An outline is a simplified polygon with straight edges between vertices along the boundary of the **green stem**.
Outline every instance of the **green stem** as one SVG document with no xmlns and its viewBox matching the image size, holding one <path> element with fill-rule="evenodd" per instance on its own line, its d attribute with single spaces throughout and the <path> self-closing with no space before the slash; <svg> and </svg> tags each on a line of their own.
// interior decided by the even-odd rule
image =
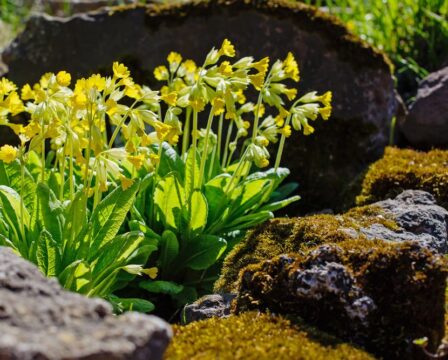
<svg viewBox="0 0 448 360">
<path fill-rule="evenodd" d="M 186 118 L 185 125 L 183 133 L 182 146 L 182 156 L 186 156 L 187 150 L 188 150 L 190 135 L 190 127 L 191 109 L 192 108 L 188 107 L 186 113 Z"/>
<path fill-rule="evenodd" d="M 23 239 L 25 239 L 24 216 L 24 203 L 23 199 L 24 189 L 24 183 L 25 167 L 23 155 L 23 146 L 21 146 L 20 153 L 21 178 L 20 199 L 20 228 Z"/>
<path fill-rule="evenodd" d="M 111 149 L 117 136 L 118 136 L 120 130 L 124 123 L 127 119 L 129 116 L 130 112 L 134 107 L 141 99 L 138 99 L 134 101 L 134 102 L 131 106 L 127 111 L 125 115 L 120 121 L 120 122 L 116 127 L 109 142 L 108 147 L 110 149 Z"/>
<path fill-rule="evenodd" d="M 280 165 L 281 160 L 284 148 L 285 140 L 286 138 L 284 134 L 282 134 L 279 145 L 276 158 L 274 168 L 276 172 L 277 170 Z M 292 114 L 288 115 L 287 119 L 284 125 L 284 127 L 288 126 L 291 120 L 291 115 Z"/>
<path fill-rule="evenodd" d="M 195 180 L 195 167 L 196 163 L 197 145 L 197 135 L 198 129 L 197 131 L 198 125 L 198 113 L 195 109 L 193 112 L 193 124 L 192 145 L 192 150 L 194 159 L 192 163 L 192 180 L 193 178 L 192 184 L 192 188 L 190 193 L 193 193 L 195 184 L 194 178 Z"/>
<path fill-rule="evenodd" d="M 230 123 L 230 124 L 227 131 L 226 141 L 224 149 L 224 152 L 222 164 L 221 164 L 224 169 L 226 166 L 228 154 L 228 152 L 230 141 L 231 136 L 233 128 L 233 124 L 234 122 L 233 119 Z"/>
<path fill-rule="evenodd" d="M 204 174 L 205 164 L 208 156 L 207 151 L 208 153 L 208 148 L 210 132 L 214 116 L 214 108 L 212 105 L 209 115 L 207 123 L 205 138 L 204 143 L 204 147 L 202 153 L 200 167 L 199 176 L 199 180 L 198 182 L 199 186 L 202 186 L 202 182 L 204 177 Z"/>
<path fill-rule="evenodd" d="M 221 151 L 222 141 L 223 123 L 224 113 L 221 113 L 219 120 L 218 127 L 218 132 L 217 149 L 218 161 L 222 160 L 221 159 Z"/>
</svg>

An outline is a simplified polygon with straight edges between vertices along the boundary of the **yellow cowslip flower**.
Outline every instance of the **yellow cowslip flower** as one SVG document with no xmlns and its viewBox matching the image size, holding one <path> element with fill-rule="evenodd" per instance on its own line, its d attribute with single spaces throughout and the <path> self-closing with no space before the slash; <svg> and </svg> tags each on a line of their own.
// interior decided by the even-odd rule
<svg viewBox="0 0 448 360">
<path fill-rule="evenodd" d="M 166 103 L 171 106 L 175 106 L 177 101 L 177 93 L 173 91 L 161 96 L 161 99 Z"/>
<path fill-rule="evenodd" d="M 246 103 L 246 97 L 242 89 L 237 90 L 234 94 L 236 97 L 236 101 L 240 104 L 242 105 Z"/>
<path fill-rule="evenodd" d="M 313 127 L 306 123 L 305 123 L 303 127 L 303 131 L 304 135 L 306 135 L 307 136 L 312 134 L 313 132 L 314 134 L 314 129 Z"/>
<path fill-rule="evenodd" d="M 223 75 L 228 76 L 232 75 L 233 71 L 232 70 L 232 65 L 227 61 L 223 61 L 220 65 L 218 69 L 219 72 Z"/>
<path fill-rule="evenodd" d="M 126 142 L 125 149 L 128 153 L 135 153 L 137 149 L 136 148 L 134 142 L 133 143 L 132 139 L 130 139 Z"/>
<path fill-rule="evenodd" d="M 23 134 L 30 139 L 31 139 L 35 136 L 40 133 L 41 127 L 37 121 L 33 120 L 28 124 L 28 125 L 23 128 Z"/>
<path fill-rule="evenodd" d="M 152 163 L 157 164 L 160 162 L 160 158 L 157 154 L 151 153 L 149 156 L 150 159 Z"/>
<path fill-rule="evenodd" d="M 10 163 L 16 159 L 18 155 L 18 150 L 17 148 L 10 145 L 5 145 L 0 148 L 0 160 L 6 163 Z"/>
<path fill-rule="evenodd" d="M 106 113 L 110 116 L 111 116 L 118 112 L 119 109 L 118 108 L 117 102 L 110 98 L 106 101 L 106 109 L 107 107 Z"/>
<path fill-rule="evenodd" d="M 256 116 L 257 116 L 258 113 L 258 117 L 263 117 L 265 113 L 265 108 L 264 104 L 261 103 L 259 106 L 255 105 L 253 111 Z"/>
<path fill-rule="evenodd" d="M 142 96 L 141 92 L 141 88 L 139 85 L 135 84 L 128 86 L 126 86 L 125 93 L 126 96 L 133 99 L 140 99 Z"/>
<path fill-rule="evenodd" d="M 250 128 L 250 122 L 248 121 L 243 121 L 242 124 L 243 128 L 246 129 L 246 130 Z"/>
<path fill-rule="evenodd" d="M 228 110 L 225 115 L 225 119 L 230 119 L 228 120 L 234 119 L 238 118 L 237 117 L 236 113 L 234 111 L 230 110 Z"/>
<path fill-rule="evenodd" d="M 134 184 L 134 180 L 128 178 L 122 175 L 120 177 L 121 186 L 124 192 L 126 190 Z"/>
<path fill-rule="evenodd" d="M 49 83 L 51 79 L 54 75 L 55 74 L 48 72 L 50 73 L 46 73 L 40 78 L 39 83 L 40 87 L 43 89 L 47 89 L 49 85 Z"/>
<path fill-rule="evenodd" d="M 143 269 L 142 268 L 141 272 L 147 275 L 152 279 L 155 279 L 157 277 L 158 273 L 158 268 L 156 267 L 151 267 L 153 268 Z"/>
<path fill-rule="evenodd" d="M 192 60 L 188 60 L 190 59 L 183 61 L 183 65 L 185 69 L 188 73 L 193 73 L 197 70 L 197 66 L 195 62 Z"/>
<path fill-rule="evenodd" d="M 332 106 L 331 105 L 332 97 L 332 93 L 331 91 L 327 91 L 327 92 L 320 96 L 319 96 L 318 100 L 326 107 Z"/>
<path fill-rule="evenodd" d="M 265 74 L 260 72 L 260 73 L 254 75 L 250 75 L 248 76 L 252 84 L 255 88 L 256 90 L 260 91 L 264 83 L 265 75 Z"/>
<path fill-rule="evenodd" d="M 0 81 L 0 96 L 3 95 L 5 95 L 13 91 L 15 91 L 17 90 L 17 86 L 12 82 L 9 80 L 5 78 L 1 78 Z"/>
<path fill-rule="evenodd" d="M 142 154 L 138 154 L 140 155 L 129 155 L 127 158 L 128 161 L 133 165 L 134 165 L 137 170 L 138 170 L 143 166 L 144 162 L 144 155 Z"/>
<path fill-rule="evenodd" d="M 189 103 L 192 108 L 197 112 L 199 112 L 203 111 L 205 107 L 205 103 L 203 99 L 199 98 L 198 99 L 190 100 Z"/>
<path fill-rule="evenodd" d="M 228 39 L 224 39 L 224 40 L 219 51 L 219 54 L 220 56 L 224 55 L 230 57 L 234 57 L 235 55 L 235 50 L 234 46 Z"/>
<path fill-rule="evenodd" d="M 4 104 L 11 114 L 14 116 L 20 113 L 25 110 L 23 103 L 20 98 L 16 91 L 14 91 L 9 94 L 4 103 Z"/>
<path fill-rule="evenodd" d="M 21 96 L 22 100 L 33 100 L 35 97 L 35 92 L 32 90 L 30 85 L 28 84 L 26 84 L 22 87 L 21 92 Z"/>
<path fill-rule="evenodd" d="M 98 90 L 98 91 L 102 91 L 105 89 L 106 79 L 99 74 L 95 74 L 86 80 L 86 85 L 87 89 L 94 88 Z"/>
<path fill-rule="evenodd" d="M 299 75 L 299 70 L 298 65 L 292 53 L 290 51 L 283 63 L 284 67 L 285 73 L 288 77 L 297 82 L 298 82 L 300 78 Z"/>
<path fill-rule="evenodd" d="M 252 64 L 252 67 L 259 71 L 258 72 L 266 74 L 264 73 L 266 73 L 269 66 L 269 61 L 270 61 L 269 57 L 265 57 L 259 61 Z"/>
<path fill-rule="evenodd" d="M 162 65 L 160 66 L 159 66 L 154 69 L 154 75 L 157 80 L 162 81 L 164 80 L 168 80 L 169 76 L 169 73 L 167 67 Z"/>
<path fill-rule="evenodd" d="M 21 124 L 7 123 L 6 125 L 13 130 L 13 132 L 17 135 L 22 134 L 24 130 L 24 126 Z"/>
<path fill-rule="evenodd" d="M 180 64 L 182 60 L 182 56 L 179 53 L 175 52 L 170 52 L 167 58 L 167 60 L 169 64 Z"/>
<path fill-rule="evenodd" d="M 165 85 L 166 86 L 162 86 L 162 88 L 160 90 L 160 94 L 163 95 L 167 95 L 170 91 L 169 87 Z"/>
<path fill-rule="evenodd" d="M 68 72 L 64 71 L 59 71 L 56 76 L 56 80 L 59 86 L 63 86 L 66 87 L 70 85 L 71 80 L 71 76 Z"/>
<path fill-rule="evenodd" d="M 108 185 L 106 181 L 100 181 L 99 184 L 99 191 L 102 192 L 106 192 L 108 189 Z"/>
<path fill-rule="evenodd" d="M 319 111 L 320 115 L 322 116 L 323 120 L 328 120 L 330 116 L 332 111 L 332 107 L 330 106 L 325 106 L 327 107 L 320 108 Z"/>
<path fill-rule="evenodd" d="M 81 92 L 77 93 L 75 92 L 72 99 L 74 107 L 77 108 L 81 108 L 79 109 L 85 108 L 85 107 L 87 103 L 87 98 L 85 94 Z"/>
<path fill-rule="evenodd" d="M 225 104 L 225 100 L 220 97 L 216 97 L 211 101 L 214 111 L 214 115 L 219 115 L 223 113 L 224 112 Z"/>
<path fill-rule="evenodd" d="M 259 166 L 257 167 L 263 168 L 268 166 L 269 164 L 269 160 L 265 158 L 264 158 L 260 160 L 257 165 Z"/>
<path fill-rule="evenodd" d="M 291 136 L 292 131 L 291 130 L 291 126 L 289 125 L 287 125 L 282 128 L 281 128 L 279 132 L 281 133 L 279 134 L 281 134 L 287 138 Z"/>
<path fill-rule="evenodd" d="M 278 127 L 282 127 L 284 124 L 284 118 L 279 115 L 277 115 L 274 119 L 275 123 Z"/>
<path fill-rule="evenodd" d="M 127 67 L 123 64 L 118 62 L 114 62 L 112 67 L 114 75 L 117 78 L 127 78 L 130 76 L 130 72 Z"/>
<path fill-rule="evenodd" d="M 151 145 L 153 142 L 151 138 L 148 134 L 144 133 L 141 137 L 141 146 L 145 146 L 144 147 Z"/>
<path fill-rule="evenodd" d="M 282 92 L 287 96 L 288 100 L 292 101 L 293 100 L 294 100 L 297 94 L 297 89 L 287 89 Z"/>
</svg>

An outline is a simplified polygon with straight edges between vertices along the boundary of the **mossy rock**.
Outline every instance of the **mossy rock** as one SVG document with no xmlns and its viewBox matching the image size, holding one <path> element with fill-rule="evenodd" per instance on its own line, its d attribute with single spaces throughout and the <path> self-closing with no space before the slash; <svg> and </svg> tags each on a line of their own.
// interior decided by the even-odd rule
<svg viewBox="0 0 448 360">
<path fill-rule="evenodd" d="M 296 134 L 287 140 L 283 165 L 291 169 L 289 180 L 299 182 L 302 200 L 289 213 L 301 213 L 328 208 L 337 209 L 354 202 L 359 176 L 370 163 L 380 158 L 387 143 L 389 123 L 397 108 L 390 62 L 384 55 L 353 35 L 336 19 L 300 2 L 281 0 L 212 0 L 203 2 L 187 1 L 180 4 L 156 5 L 145 7 L 125 7 L 85 14 L 64 19 L 41 16 L 31 18 L 24 31 L 2 56 L 9 69 L 8 77 L 19 84 L 37 81 L 42 74 L 49 71 L 68 70 L 76 78 L 100 71 L 110 72 L 112 61 L 120 60 L 131 68 L 136 81 L 154 85 L 152 69 L 165 62 L 169 51 L 176 51 L 201 63 L 210 49 L 219 45 L 227 36 L 235 45 L 239 56 L 284 58 L 290 50 L 297 57 L 301 72 L 299 94 L 314 90 L 321 92 L 333 90 L 333 115 L 329 122 L 317 121 L 315 135 L 306 137 Z"/>
<path fill-rule="evenodd" d="M 388 147 L 385 152 L 384 157 L 371 165 L 363 181 L 361 194 L 357 198 L 357 204 L 362 205 L 393 197 L 400 193 L 406 189 L 417 189 L 426 191 L 432 193 L 435 197 L 439 205 L 448 209 L 448 151 L 442 150 L 433 150 L 426 152 Z"/>
<path fill-rule="evenodd" d="M 211 359 L 230 360 L 275 360 L 371 360 L 376 359 L 371 355 L 348 343 L 344 343 L 331 336 L 302 325 L 293 325 L 290 321 L 278 316 L 250 312 L 222 319 L 215 318 L 192 323 L 186 326 L 174 326 L 175 335 L 165 355 L 165 360 L 207 360 Z"/>
<path fill-rule="evenodd" d="M 249 266 L 241 272 L 235 308 L 236 313 L 254 310 L 268 311 L 281 314 L 297 316 L 325 331 L 336 334 L 341 338 L 361 345 L 374 354 L 386 359 L 415 359 L 421 355 L 420 350 L 415 348 L 412 343 L 414 339 L 428 337 L 428 349 L 435 351 L 444 335 L 445 292 L 448 269 L 444 258 L 415 243 L 396 243 L 383 241 L 359 240 L 350 240 L 331 245 L 322 245 L 301 254 L 282 255 L 273 259 Z"/>
<path fill-rule="evenodd" d="M 343 215 L 317 215 L 300 218 L 278 218 L 269 221 L 251 231 L 242 242 L 235 247 L 225 259 L 221 277 L 215 284 L 215 292 L 235 292 L 239 272 L 248 265 L 255 264 L 279 255 L 304 251 L 317 245 L 337 243 L 347 240 L 352 240 L 353 236 L 349 229 L 355 229 L 366 228 L 373 224 L 380 224 L 390 229 L 398 229 L 395 221 L 384 212 L 380 207 L 367 206 L 353 209 Z"/>
</svg>

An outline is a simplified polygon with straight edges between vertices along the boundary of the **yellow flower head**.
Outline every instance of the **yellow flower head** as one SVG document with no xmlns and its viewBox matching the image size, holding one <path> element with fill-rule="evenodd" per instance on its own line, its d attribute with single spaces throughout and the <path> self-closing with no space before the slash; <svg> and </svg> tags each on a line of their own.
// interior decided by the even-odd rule
<svg viewBox="0 0 448 360">
<path fill-rule="evenodd" d="M 3 95 L 5 95 L 13 91 L 15 91 L 17 90 L 17 86 L 12 82 L 5 78 L 1 78 L 0 81 L 0 96 Z"/>
<path fill-rule="evenodd" d="M 306 123 L 305 123 L 303 127 L 303 131 L 304 135 L 306 135 L 307 136 L 312 134 L 313 132 L 314 134 L 314 129 L 313 127 Z"/>
<path fill-rule="evenodd" d="M 154 73 L 155 78 L 160 81 L 167 80 L 168 80 L 169 76 L 169 73 L 167 67 L 162 65 L 155 68 Z"/>
<path fill-rule="evenodd" d="M 248 121 L 243 121 L 243 122 L 242 124 L 244 129 L 246 129 L 246 130 L 250 128 L 250 122 Z"/>
<path fill-rule="evenodd" d="M 141 272 L 147 275 L 152 279 L 155 279 L 157 277 L 158 273 L 158 268 L 156 267 L 151 267 L 153 268 L 143 269 L 142 268 Z"/>
<path fill-rule="evenodd" d="M 205 101 L 200 98 L 192 100 L 189 101 L 190 105 L 195 111 L 200 112 L 204 110 L 205 106 Z"/>
<path fill-rule="evenodd" d="M 161 96 L 161 99 L 166 103 L 171 106 L 175 106 L 177 101 L 177 93 L 173 91 L 167 94 Z"/>
<path fill-rule="evenodd" d="M 112 67 L 114 75 L 117 78 L 126 78 L 130 76 L 130 72 L 127 67 L 123 64 L 116 62 L 114 62 Z"/>
<path fill-rule="evenodd" d="M 290 51 L 283 63 L 284 67 L 285 73 L 288 77 L 297 82 L 298 82 L 300 78 L 299 75 L 299 70 L 298 65 L 292 53 Z"/>
<path fill-rule="evenodd" d="M 214 115 L 219 115 L 223 113 L 224 112 L 225 102 L 221 97 L 215 97 L 212 101 L 212 105 L 214 109 Z"/>
<path fill-rule="evenodd" d="M 21 96 L 22 100 L 32 100 L 35 98 L 35 94 L 33 90 L 31 88 L 29 84 L 25 84 L 22 89 L 21 92 Z"/>
<path fill-rule="evenodd" d="M 283 93 L 287 96 L 288 100 L 292 101 L 293 100 L 294 100 L 297 94 L 297 89 L 285 89 Z"/>
<path fill-rule="evenodd" d="M 269 160 L 265 158 L 264 158 L 260 160 L 257 165 L 261 168 L 264 168 L 268 166 L 269 164 Z"/>
<path fill-rule="evenodd" d="M 327 92 L 323 94 L 323 95 L 319 97 L 319 101 L 321 101 L 324 106 L 327 107 L 331 106 L 332 97 L 332 93 L 331 91 L 327 91 Z"/>
<path fill-rule="evenodd" d="M 265 75 L 264 73 L 260 73 L 253 75 L 249 75 L 249 78 L 252 84 L 255 88 L 256 90 L 260 91 L 264 83 Z"/>
<path fill-rule="evenodd" d="M 219 51 L 219 54 L 220 56 L 224 55 L 230 57 L 234 57 L 235 55 L 235 50 L 234 46 L 228 39 L 224 39 L 224 40 Z"/>
<path fill-rule="evenodd" d="M 325 106 L 327 107 L 320 108 L 319 111 L 320 115 L 322 116 L 323 120 L 328 120 L 331 114 L 332 108 L 331 106 Z"/>
<path fill-rule="evenodd" d="M 77 108 L 81 108 L 79 109 L 85 108 L 85 107 L 87 103 L 87 98 L 85 94 L 81 92 L 75 92 L 75 93 L 72 99 L 73 103 L 73 105 Z"/>
<path fill-rule="evenodd" d="M 122 175 L 120 175 L 120 178 L 121 186 L 124 192 L 126 190 L 133 185 L 134 181 L 132 179 L 128 179 L 128 178 Z"/>
<path fill-rule="evenodd" d="M 242 105 L 246 103 L 246 96 L 244 94 L 242 89 L 240 89 L 234 93 L 236 96 L 236 101 L 240 104 Z"/>
<path fill-rule="evenodd" d="M 258 117 L 263 117 L 265 113 L 265 106 L 261 103 L 259 107 L 258 106 L 254 106 L 254 110 L 253 110 L 255 115 L 257 116 L 258 113 Z"/>
<path fill-rule="evenodd" d="M 157 164 L 159 163 L 160 159 L 160 158 L 157 154 L 151 153 L 149 156 L 150 159 L 152 163 Z"/>
<path fill-rule="evenodd" d="M 144 155 L 142 154 L 138 154 L 140 155 L 131 155 L 127 157 L 127 160 L 133 165 L 134 165 L 137 170 L 138 170 L 143 166 L 144 160 Z"/>
<path fill-rule="evenodd" d="M 182 56 L 179 53 L 175 52 L 170 52 L 167 58 L 167 60 L 169 64 L 180 64 L 182 60 Z"/>
<path fill-rule="evenodd" d="M 39 83 L 42 89 L 47 89 L 49 85 L 50 79 L 55 75 L 52 73 L 46 73 L 40 78 Z"/>
<path fill-rule="evenodd" d="M 220 65 L 218 69 L 219 72 L 223 75 L 228 76 L 232 75 L 232 65 L 227 61 L 223 61 Z"/>
<path fill-rule="evenodd" d="M 259 61 L 252 64 L 252 67 L 259 71 L 259 72 L 264 74 L 266 73 L 269 66 L 269 61 L 270 61 L 269 57 L 265 57 Z"/>
<path fill-rule="evenodd" d="M 68 72 L 64 71 L 60 71 L 56 76 L 56 80 L 59 86 L 63 86 L 66 87 L 70 85 L 71 80 L 71 76 Z"/>
<path fill-rule="evenodd" d="M 98 74 L 95 74 L 88 78 L 86 82 L 87 89 L 94 88 L 98 90 L 99 91 L 103 91 L 105 87 L 106 81 L 106 79 L 100 76 L 102 75 Z"/>
<path fill-rule="evenodd" d="M 23 103 L 20 98 L 16 91 L 14 91 L 10 93 L 5 101 L 6 106 L 13 116 L 14 116 L 20 113 L 25 110 Z"/>
<path fill-rule="evenodd" d="M 288 125 L 284 126 L 284 127 L 280 129 L 280 133 L 287 138 L 291 136 L 292 131 L 291 130 L 291 126 L 289 125 Z"/>
<path fill-rule="evenodd" d="M 10 163 L 16 159 L 18 155 L 18 149 L 15 147 L 9 145 L 5 145 L 0 148 L 0 160 L 6 163 Z"/>
<path fill-rule="evenodd" d="M 197 70 L 197 66 L 195 62 L 192 60 L 187 60 L 185 61 L 184 61 L 183 65 L 188 73 L 193 73 Z"/>
<path fill-rule="evenodd" d="M 279 115 L 277 115 L 274 119 L 275 123 L 278 127 L 282 127 L 283 126 L 285 121 L 284 122 L 284 118 Z"/>
</svg>

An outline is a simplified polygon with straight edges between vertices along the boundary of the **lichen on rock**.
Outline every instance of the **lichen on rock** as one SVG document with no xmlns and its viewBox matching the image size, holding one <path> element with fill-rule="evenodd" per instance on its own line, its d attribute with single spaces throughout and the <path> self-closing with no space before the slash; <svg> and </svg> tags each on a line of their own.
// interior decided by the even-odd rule
<svg viewBox="0 0 448 360">
<path fill-rule="evenodd" d="M 165 355 L 165 360 L 204 360 L 209 359 L 232 360 L 270 360 L 274 359 L 283 360 L 319 360 L 323 359 L 332 360 L 374 360 L 373 356 L 351 344 L 345 343 L 334 337 L 302 324 L 294 324 L 282 317 L 254 312 L 248 312 L 243 314 L 222 319 L 216 318 L 195 322 L 185 326 L 174 326 L 175 335 Z"/>
<path fill-rule="evenodd" d="M 400 149 L 392 147 L 387 147 L 383 158 L 371 165 L 363 181 L 361 194 L 357 198 L 357 203 L 360 205 L 368 204 L 396 196 L 404 190 L 409 189 L 422 190 L 433 194 L 438 204 L 448 209 L 448 151 L 444 150 L 432 150 L 427 152 L 423 152 L 407 149 Z"/>
</svg>

